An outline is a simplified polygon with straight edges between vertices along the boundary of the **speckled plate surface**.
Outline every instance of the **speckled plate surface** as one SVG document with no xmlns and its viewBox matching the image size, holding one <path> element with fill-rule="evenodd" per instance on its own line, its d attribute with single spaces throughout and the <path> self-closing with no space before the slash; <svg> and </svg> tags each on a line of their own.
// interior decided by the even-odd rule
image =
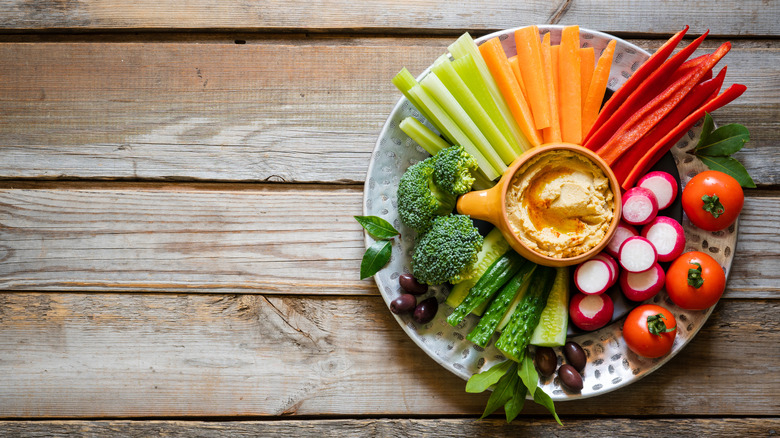
<svg viewBox="0 0 780 438">
<path fill-rule="evenodd" d="M 401 98 L 393 109 L 380 134 L 369 165 L 364 191 L 364 214 L 382 217 L 401 231 L 402 237 L 394 243 L 390 263 L 374 277 L 382 296 L 387 304 L 400 295 L 399 275 L 410 272 L 410 260 L 416 237 L 414 232 L 403 225 L 397 215 L 396 192 L 400 177 L 409 166 L 425 158 L 429 155 L 400 130 L 399 122 L 408 116 L 413 116 L 426 123 L 423 117 L 405 98 Z M 562 388 L 557 378 L 549 378 L 539 383 L 554 401 L 572 400 L 600 395 L 632 383 L 660 367 L 680 351 L 696 334 L 705 323 L 712 310 L 690 311 L 678 308 L 669 299 L 664 290 L 647 302 L 658 303 L 670 309 L 678 320 L 678 332 L 671 353 L 659 359 L 647 359 L 636 355 L 627 348 L 621 336 L 622 316 L 598 331 L 579 334 L 571 333 L 569 338 L 582 346 L 588 357 L 588 364 L 583 372 L 584 388 L 580 393 L 572 393 Z M 464 338 L 479 320 L 472 314 L 455 328 L 446 323 L 446 319 L 453 309 L 444 303 L 448 292 L 447 285 L 430 288 L 427 296 L 435 295 L 440 303 L 438 314 L 432 322 L 422 325 L 415 323 L 408 315 L 394 316 L 408 336 L 436 361 L 448 370 L 465 379 L 506 359 L 493 345 L 495 337 L 485 349 L 471 343 Z M 611 38 L 618 41 L 608 84 L 609 89 L 616 89 L 650 56 L 647 52 L 629 43 L 606 34 L 581 28 L 581 45 L 595 47 L 597 58 Z M 719 262 L 728 275 L 734 254 L 737 223 L 726 230 L 713 233 L 696 228 L 683 216 L 686 239 L 686 251 L 697 250 L 710 254 Z M 671 154 L 679 172 L 682 187 L 694 176 L 707 168 L 699 160 L 687 152 L 697 144 L 700 128 L 699 124 L 674 146 Z M 477 44 L 498 35 L 509 57 L 516 53 L 513 36 L 514 28 L 479 38 Z M 551 43 L 559 44 L 562 26 L 539 26 L 540 34 L 551 32 Z M 560 364 L 562 357 L 561 348 L 556 348 Z M 366 234 L 366 247 L 374 241 Z"/>
</svg>

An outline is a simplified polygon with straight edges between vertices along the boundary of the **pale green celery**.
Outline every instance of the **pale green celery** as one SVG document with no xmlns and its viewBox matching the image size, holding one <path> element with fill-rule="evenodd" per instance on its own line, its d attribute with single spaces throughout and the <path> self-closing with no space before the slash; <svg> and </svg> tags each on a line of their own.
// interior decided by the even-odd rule
<svg viewBox="0 0 780 438">
<path fill-rule="evenodd" d="M 533 147 L 522 132 L 514 119 L 510 110 L 480 53 L 478 47 L 472 38 L 469 33 L 465 33 L 447 48 L 455 59 L 461 58 L 467 55 L 471 56 L 477 67 L 479 74 L 482 78 L 499 111 L 506 122 L 519 147 L 518 154 Z"/>
<path fill-rule="evenodd" d="M 488 178 L 485 173 L 478 169 L 478 171 L 473 173 L 475 181 L 472 187 L 473 190 L 486 190 L 496 185 L 496 183 Z"/>
<path fill-rule="evenodd" d="M 452 66 L 451 62 L 447 61 L 435 65 L 432 70 L 461 105 L 487 139 L 493 148 L 507 165 L 511 164 L 518 155 L 507 139 L 498 128 L 496 124 Z"/>
<path fill-rule="evenodd" d="M 493 168 L 500 174 L 504 172 L 507 167 L 500 156 L 474 122 L 455 98 L 441 81 L 435 73 L 430 72 L 420 83 L 425 90 L 432 95 L 484 156 L 485 156 Z"/>
<path fill-rule="evenodd" d="M 453 144 L 461 145 L 470 154 L 474 157 L 478 164 L 478 166 L 485 174 L 489 180 L 495 180 L 501 173 L 496 170 L 462 130 L 436 100 L 420 85 L 416 85 L 409 90 L 410 95 L 417 99 L 434 115 L 441 121 L 443 127 L 451 132 L 455 140 Z"/>
<path fill-rule="evenodd" d="M 392 82 L 402 93 L 420 112 L 450 143 L 454 142 L 453 136 L 446 129 L 438 119 L 416 98 L 409 93 L 409 92 L 414 86 L 419 85 L 417 81 L 408 70 L 404 67 L 397 75 L 393 77 Z"/>
<path fill-rule="evenodd" d="M 431 155 L 435 155 L 439 151 L 450 146 L 450 145 L 430 129 L 415 118 L 410 116 L 402 120 L 399 126 L 401 130 L 405 133 Z"/>
</svg>

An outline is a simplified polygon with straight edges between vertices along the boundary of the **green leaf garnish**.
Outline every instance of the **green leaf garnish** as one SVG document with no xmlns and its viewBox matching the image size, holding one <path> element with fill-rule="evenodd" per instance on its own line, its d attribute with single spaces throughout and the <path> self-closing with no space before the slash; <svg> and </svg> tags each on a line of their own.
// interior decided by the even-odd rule
<svg viewBox="0 0 780 438">
<path fill-rule="evenodd" d="M 697 266 L 697 268 L 690 268 L 688 271 L 687 284 L 695 288 L 700 288 L 704 284 L 704 280 L 702 276 L 702 269 L 701 264 L 694 262 L 693 264 Z"/>
<path fill-rule="evenodd" d="M 467 382 L 466 387 L 466 392 L 471 393 L 479 393 L 484 391 L 498 382 L 501 377 L 512 367 L 513 362 L 508 360 L 493 366 L 487 370 L 471 376 Z"/>
<path fill-rule="evenodd" d="M 529 393 L 535 393 L 538 383 L 538 373 L 534 365 L 533 361 L 530 357 L 530 355 L 526 354 L 523 359 L 522 363 L 518 369 L 518 374 L 521 379 L 525 385 Z"/>
<path fill-rule="evenodd" d="M 503 406 L 513 398 L 518 380 L 519 378 L 516 372 L 517 363 L 512 362 L 512 365 L 508 371 L 500 378 L 493 391 L 487 403 L 485 410 L 480 418 L 482 419 L 496 411 L 498 408 Z"/>
<path fill-rule="evenodd" d="M 509 423 L 515 419 L 522 410 L 525 402 L 525 398 L 528 391 L 524 383 L 520 378 L 516 382 L 514 395 L 504 406 L 507 423 Z"/>
<path fill-rule="evenodd" d="M 557 423 L 562 426 L 563 425 L 555 410 L 554 404 L 552 400 L 548 394 L 543 391 L 541 387 L 537 387 L 536 391 L 534 393 L 534 401 L 539 404 L 547 408 L 549 412 L 553 415 Z"/>
<path fill-rule="evenodd" d="M 373 276 L 382 268 L 387 264 L 391 256 L 392 249 L 392 245 L 391 241 L 385 240 L 378 240 L 366 250 L 361 262 L 360 273 L 360 278 L 363 279 Z"/>
<path fill-rule="evenodd" d="M 740 150 L 750 138 L 747 128 L 739 124 L 733 124 L 725 125 L 713 131 L 714 123 L 709 113 L 705 113 L 700 139 L 694 150 L 694 154 L 701 159 L 704 164 L 712 170 L 720 171 L 734 177 L 742 187 L 755 188 L 755 184 L 745 168 L 739 161 L 730 157 L 730 155 Z"/>
<path fill-rule="evenodd" d="M 400 234 L 388 221 L 376 216 L 354 216 L 358 223 L 374 238 L 380 240 L 385 240 L 390 239 Z"/>
</svg>

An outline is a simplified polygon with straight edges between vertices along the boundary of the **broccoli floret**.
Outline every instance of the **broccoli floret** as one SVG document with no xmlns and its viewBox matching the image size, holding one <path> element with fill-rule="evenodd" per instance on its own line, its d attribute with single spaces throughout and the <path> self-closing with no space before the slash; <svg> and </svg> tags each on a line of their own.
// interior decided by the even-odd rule
<svg viewBox="0 0 780 438">
<path fill-rule="evenodd" d="M 472 171 L 476 170 L 478 166 L 476 159 L 465 151 L 464 147 L 455 145 L 444 149 L 437 153 L 434 168 L 434 182 L 443 190 L 454 195 L 461 195 L 470 191 L 475 179 L 472 174 Z"/>
<path fill-rule="evenodd" d="M 434 165 L 438 155 L 426 159 L 408 168 L 401 178 L 397 192 L 399 216 L 403 223 L 412 228 L 419 233 L 423 233 L 429 230 L 434 219 L 438 216 L 449 214 L 455 208 L 456 196 L 440 189 L 433 181 Z"/>
<path fill-rule="evenodd" d="M 449 281 L 468 271 L 476 261 L 483 242 L 483 238 L 468 216 L 455 214 L 441 216 L 435 219 L 431 228 L 418 242 L 413 253 L 411 263 L 412 272 L 417 280 L 428 284 L 441 284 Z"/>
</svg>

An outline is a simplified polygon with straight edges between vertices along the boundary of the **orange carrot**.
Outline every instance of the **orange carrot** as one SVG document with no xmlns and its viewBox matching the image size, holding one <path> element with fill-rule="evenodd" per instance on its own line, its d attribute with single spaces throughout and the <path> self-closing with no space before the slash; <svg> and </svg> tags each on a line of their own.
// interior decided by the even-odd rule
<svg viewBox="0 0 780 438">
<path fill-rule="evenodd" d="M 591 81 L 595 66 L 595 52 L 593 47 L 586 47 L 584 48 L 580 48 L 581 66 L 581 95 L 584 103 Z"/>
<path fill-rule="evenodd" d="M 553 74 L 553 84 L 556 90 L 556 95 L 558 98 L 558 102 L 560 102 L 560 97 L 559 74 L 558 76 L 559 68 L 559 59 L 560 45 L 551 45 L 551 63 Z"/>
<path fill-rule="evenodd" d="M 581 64 L 579 48 L 579 26 L 569 26 L 564 28 L 562 32 L 559 59 L 560 115 L 562 141 L 581 145 L 582 139 L 582 121 L 581 72 Z"/>
<path fill-rule="evenodd" d="M 527 102 L 527 93 L 525 85 L 523 81 L 519 65 L 519 61 L 517 56 L 511 56 L 509 60 L 510 65 L 520 87 Z"/>
<path fill-rule="evenodd" d="M 480 52 L 503 97 L 506 101 L 515 120 L 528 141 L 534 146 L 541 145 L 541 139 L 534 127 L 534 120 L 530 109 L 515 78 L 507 57 L 498 38 L 494 37 L 479 46 Z"/>
<path fill-rule="evenodd" d="M 559 107 L 558 103 L 557 88 L 555 85 L 554 77 L 557 76 L 557 69 L 553 68 L 550 40 L 550 34 L 549 32 L 544 35 L 541 45 L 542 63 L 545 78 L 548 84 L 548 96 L 550 104 L 550 127 L 543 129 L 543 139 L 545 143 L 556 142 L 561 142 L 560 120 L 558 112 Z"/>
<path fill-rule="evenodd" d="M 526 96 L 533 115 L 536 129 L 542 129 L 550 126 L 550 112 L 547 86 L 542 67 L 542 59 L 538 26 L 529 26 L 515 31 L 515 39 L 517 50 L 517 58 L 523 62 L 518 62 L 523 80 L 526 85 Z"/>
<path fill-rule="evenodd" d="M 598 115 L 606 90 L 615 49 L 616 45 L 616 40 L 611 40 L 606 47 L 600 56 L 588 89 L 588 93 L 583 104 L 582 119 L 582 132 L 586 133 L 590 131 Z"/>
</svg>

